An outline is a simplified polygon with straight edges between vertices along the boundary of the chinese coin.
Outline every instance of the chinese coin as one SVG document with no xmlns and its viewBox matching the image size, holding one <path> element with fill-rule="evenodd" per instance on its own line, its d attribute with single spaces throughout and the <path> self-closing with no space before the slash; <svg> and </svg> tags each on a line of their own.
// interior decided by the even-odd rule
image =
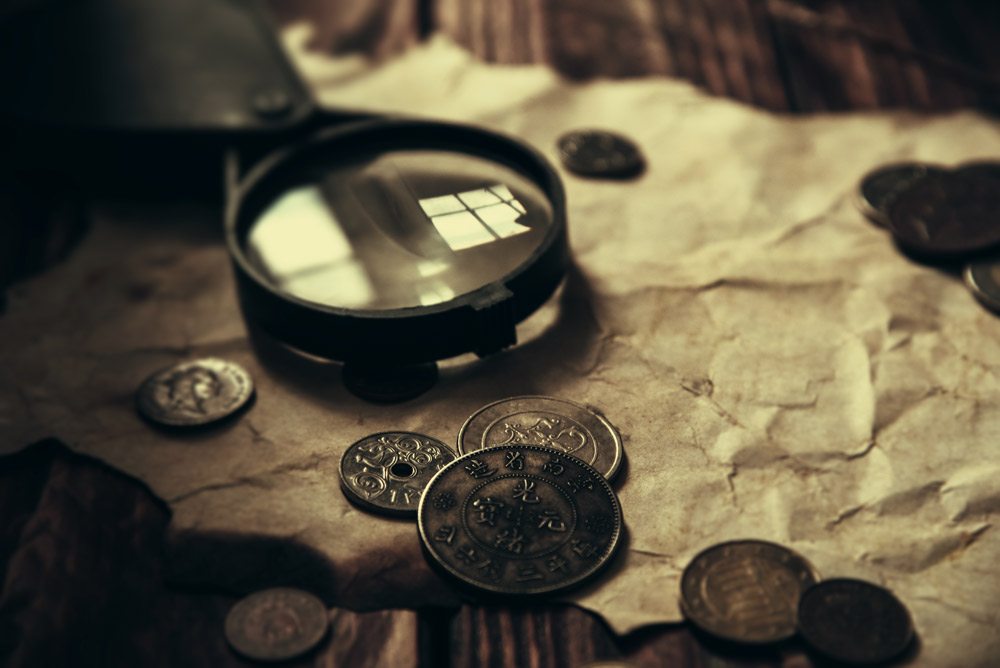
<svg viewBox="0 0 1000 668">
<path fill-rule="evenodd" d="M 551 447 L 581 459 L 609 479 L 615 475 L 623 458 L 622 440 L 617 430 L 604 416 L 591 409 L 567 400 L 541 396 L 522 396 L 505 399 L 485 406 L 471 416 L 461 428 L 458 438 L 458 453 L 464 454 L 488 447 L 506 445 L 533 445 Z"/>
<path fill-rule="evenodd" d="M 856 206 L 871 221 L 883 227 L 888 225 L 888 214 L 890 205 L 900 193 L 907 189 L 912 183 L 930 172 L 943 173 L 943 169 L 917 162 L 907 162 L 883 165 L 865 174 L 859 182 L 855 198 Z"/>
<path fill-rule="evenodd" d="M 622 516 L 618 499 L 602 475 L 586 463 L 557 449 L 530 445 L 508 445 L 480 450 L 463 456 L 446 466 L 431 482 L 419 504 L 418 525 L 422 545 L 430 563 L 467 586 L 480 591 L 512 595 L 538 595 L 562 591 L 586 581 L 608 564 L 618 545 L 622 529 Z"/>
<path fill-rule="evenodd" d="M 915 181 L 911 186 L 897 196 L 889 208 L 888 227 L 900 245 L 922 255 L 935 256 L 951 256 L 983 250 L 1000 243 L 1000 178 L 982 173 L 964 172 L 929 173 Z"/>
<path fill-rule="evenodd" d="M 199 426 L 219 421 L 231 415 L 248 403 L 254 391 L 252 379 L 246 370 L 236 363 L 216 358 L 205 358 L 177 364 L 154 373 L 141 384 L 136 395 L 137 408 L 141 415 L 154 422 L 171 427 Z"/>
<path fill-rule="evenodd" d="M 226 617 L 224 630 L 226 639 L 234 650 L 251 659 L 259 661 L 280 661 L 296 657 L 314 648 L 325 635 L 329 625 L 326 607 L 320 599 L 310 593 L 292 588 L 273 588 L 256 592 L 237 602 Z"/>
<path fill-rule="evenodd" d="M 414 518 L 424 489 L 433 476 L 447 464 L 455 460 L 456 456 L 450 447 L 435 439 L 419 434 L 407 432 L 382 432 L 365 437 L 348 447 L 341 458 L 340 467 L 341 489 L 348 499 L 365 509 L 382 514 Z"/>
<path fill-rule="evenodd" d="M 888 590 L 867 582 L 851 579 L 830 579 L 811 587 L 802 595 L 798 608 L 798 627 L 802 638 L 816 650 L 838 661 L 854 663 L 883 663 L 903 652 L 913 639 L 914 631 L 910 616 L 904 605 Z"/>
<path fill-rule="evenodd" d="M 817 572 L 803 557 L 779 545 L 759 540 L 743 540 L 722 543 L 709 548 L 696 555 L 681 574 L 681 604 L 686 616 L 700 629 L 726 640 L 747 643 L 768 643 L 786 639 L 795 634 L 797 605 L 803 591 L 818 581 Z"/>
<path fill-rule="evenodd" d="M 642 171 L 645 161 L 637 145 L 631 140 L 618 134 L 602 130 L 579 130 L 566 133 L 557 140 L 557 147 L 562 164 L 569 170 L 582 176 L 601 177 L 617 177 L 634 176 Z"/>
</svg>

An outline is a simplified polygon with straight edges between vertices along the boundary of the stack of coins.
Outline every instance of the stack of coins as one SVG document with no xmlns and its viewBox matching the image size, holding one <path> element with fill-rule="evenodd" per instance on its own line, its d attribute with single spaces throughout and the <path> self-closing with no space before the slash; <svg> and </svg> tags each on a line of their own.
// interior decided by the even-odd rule
<svg viewBox="0 0 1000 668">
<path fill-rule="evenodd" d="M 348 500 L 367 512 L 416 519 L 423 551 L 431 566 L 459 587 L 477 594 L 522 596 L 543 595 L 564 591 L 591 579 L 609 564 L 619 545 L 624 526 L 617 496 L 607 481 L 615 475 L 623 459 L 622 439 L 612 424 L 599 412 L 568 400 L 542 396 L 511 397 L 488 405 L 474 413 L 459 430 L 457 453 L 436 438 L 411 432 L 381 432 L 367 436 L 345 449 L 340 466 L 341 489 Z"/>
<path fill-rule="evenodd" d="M 844 578 L 820 581 L 819 573 L 805 558 L 780 545 L 760 540 L 741 540 L 714 545 L 696 555 L 682 573 L 680 591 L 681 606 L 688 619 L 700 630 L 725 641 L 755 645 L 785 641 L 797 634 L 811 650 L 829 659 L 848 664 L 873 664 L 886 662 L 901 655 L 912 643 L 915 633 L 910 616 L 904 605 L 888 590 L 864 581 Z"/>
<path fill-rule="evenodd" d="M 855 199 L 859 209 L 873 222 L 889 231 L 898 245 L 910 255 L 923 261 L 964 263 L 963 279 L 968 289 L 987 308 L 1000 314 L 1000 211 L 1000 162 L 970 162 L 950 169 L 937 165 L 909 162 L 881 166 L 861 177 Z"/>
</svg>

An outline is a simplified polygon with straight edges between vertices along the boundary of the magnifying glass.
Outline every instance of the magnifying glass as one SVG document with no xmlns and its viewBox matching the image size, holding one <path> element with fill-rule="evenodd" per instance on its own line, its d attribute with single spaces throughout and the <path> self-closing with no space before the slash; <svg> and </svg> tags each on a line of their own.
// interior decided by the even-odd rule
<svg viewBox="0 0 1000 668">
<path fill-rule="evenodd" d="M 225 216 L 226 237 L 236 274 L 240 303 L 246 318 L 274 338 L 298 350 L 332 360 L 382 367 L 430 362 L 472 352 L 486 356 L 516 342 L 515 325 L 537 309 L 554 292 L 569 265 L 564 194 L 558 175 L 541 154 L 518 140 L 471 126 L 396 118 L 358 121 L 320 130 L 261 159 L 231 190 Z"/>
</svg>

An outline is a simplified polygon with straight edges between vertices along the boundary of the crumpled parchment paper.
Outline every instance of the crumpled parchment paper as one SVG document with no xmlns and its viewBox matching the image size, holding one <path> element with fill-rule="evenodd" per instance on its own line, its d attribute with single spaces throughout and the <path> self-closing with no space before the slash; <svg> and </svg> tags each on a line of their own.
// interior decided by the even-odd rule
<svg viewBox="0 0 1000 668">
<path fill-rule="evenodd" d="M 890 587 L 911 609 L 922 644 L 918 666 L 994 666 L 1000 655 L 1000 538 L 994 526 L 1000 505 L 1000 319 L 979 307 L 955 275 L 909 261 L 852 207 L 851 194 L 861 173 L 885 161 L 912 159 L 948 163 L 1000 154 L 1000 126 L 975 112 L 925 117 L 903 112 L 799 117 L 779 116 L 706 95 L 685 83 L 661 78 L 570 84 L 542 66 L 485 66 L 440 37 L 378 67 L 354 58 L 330 59 L 304 52 L 305 28 L 290 27 L 284 37 L 324 104 L 473 122 L 525 138 L 556 162 L 555 139 L 568 129 L 602 126 L 636 139 L 649 161 L 643 177 L 626 183 L 585 180 L 565 172 L 571 243 L 577 265 L 559 294 L 519 328 L 520 345 L 484 361 L 464 357 L 443 363 L 440 383 L 422 397 L 394 407 L 367 404 L 342 389 L 338 365 L 298 362 L 265 341 L 252 346 L 239 312 L 217 211 L 187 203 L 97 202 L 90 234 L 66 263 L 14 288 L 0 323 L 0 445 L 7 453 L 48 435 L 134 475 L 170 504 L 176 548 L 183 552 L 191 536 L 248 534 L 293 539 L 330 563 L 330 587 L 341 605 L 363 609 L 455 601 L 422 560 L 413 523 L 361 513 L 344 499 L 338 487 L 337 462 L 346 446 L 369 433 L 392 429 L 419 431 L 453 444 L 464 418 L 489 401 L 517 394 L 549 394 L 596 406 L 622 431 L 628 460 L 616 482 L 628 528 L 627 551 L 606 576 L 571 599 L 603 616 L 618 631 L 678 619 L 678 574 L 695 552 L 722 540 L 751 537 L 782 543 L 811 559 L 824 576 L 862 577 Z M 245 364 L 257 381 L 256 405 L 232 424 L 192 435 L 160 433 L 139 420 L 132 395 L 146 374 L 175 362 L 209 354 Z M 199 562 L 195 577 L 227 578 L 224 550 Z"/>
</svg>

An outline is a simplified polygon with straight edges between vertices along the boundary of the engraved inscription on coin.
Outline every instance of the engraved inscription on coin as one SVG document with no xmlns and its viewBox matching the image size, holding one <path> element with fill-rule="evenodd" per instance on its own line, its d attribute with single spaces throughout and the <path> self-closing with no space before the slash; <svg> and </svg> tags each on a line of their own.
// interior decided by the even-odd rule
<svg viewBox="0 0 1000 668">
<path fill-rule="evenodd" d="M 443 469 L 429 484 L 419 508 L 418 525 L 424 551 L 431 563 L 468 586 L 489 592 L 514 595 L 536 595 L 565 590 L 589 579 L 608 564 L 619 543 L 623 519 L 617 498 L 603 476 L 581 460 L 556 449 L 529 445 L 510 445 L 484 449 L 462 456 Z"/>
<path fill-rule="evenodd" d="M 167 426 L 198 426 L 218 421 L 236 412 L 248 402 L 253 392 L 253 382 L 248 372 L 236 363 L 216 358 L 205 358 L 177 364 L 159 371 L 147 378 L 138 389 L 136 398 L 138 411 L 148 419 Z"/>
<path fill-rule="evenodd" d="M 799 631 L 804 640 L 816 650 L 838 661 L 863 664 L 881 663 L 889 660 L 903 652 L 913 639 L 914 631 L 910 616 L 904 605 L 888 590 L 867 582 L 851 579 L 830 579 L 808 589 L 801 598 L 798 608 L 798 621 Z"/>
<path fill-rule="evenodd" d="M 580 175 L 596 177 L 617 177 L 634 176 L 642 171 L 645 161 L 637 145 L 631 140 L 616 133 L 602 130 L 580 130 L 566 133 L 558 139 L 557 146 L 562 163 L 568 169 Z"/>
<path fill-rule="evenodd" d="M 681 603 L 687 617 L 702 630 L 728 640 L 747 643 L 763 643 L 779 641 L 795 634 L 797 604 L 803 591 L 818 581 L 818 574 L 804 558 L 781 546 L 764 541 L 743 540 L 718 544 L 699 553 L 686 567 L 681 578 Z"/>
<path fill-rule="evenodd" d="M 968 264 L 963 273 L 963 278 L 967 287 L 980 303 L 990 310 L 1000 314 L 1000 261 L 992 260 L 984 260 Z"/>
<path fill-rule="evenodd" d="M 900 245 L 925 255 L 953 255 L 978 251 L 1000 244 L 1000 179 L 980 173 L 945 173 L 927 173 L 898 195 L 890 206 L 888 218 L 889 228 Z"/>
<path fill-rule="evenodd" d="M 366 509 L 383 514 L 415 518 L 422 493 L 433 476 L 446 465 L 455 460 L 456 456 L 450 447 L 439 441 L 424 435 L 407 432 L 384 432 L 368 436 L 351 445 L 342 456 L 340 466 L 341 488 L 348 499 Z"/>
<path fill-rule="evenodd" d="M 884 227 L 888 225 L 889 207 L 896 197 L 916 181 L 930 172 L 943 173 L 943 169 L 920 163 L 908 162 L 880 166 L 863 176 L 858 186 L 856 204 L 863 214 L 873 222 Z"/>
<path fill-rule="evenodd" d="M 310 593 L 292 588 L 273 588 L 256 592 L 237 602 L 227 615 L 224 629 L 226 639 L 234 650 L 251 659 L 259 661 L 281 661 L 299 656 L 315 647 L 326 633 L 329 625 L 326 607 L 320 599 Z"/>
<path fill-rule="evenodd" d="M 464 454 L 483 448 L 504 445 L 536 445 L 554 448 L 575 456 L 594 467 L 610 480 L 619 468 L 623 455 L 622 440 L 616 429 L 605 417 L 586 407 L 567 400 L 541 396 L 523 396 L 505 399 L 483 407 L 469 418 L 460 430 L 458 441 L 458 452 Z"/>
</svg>

